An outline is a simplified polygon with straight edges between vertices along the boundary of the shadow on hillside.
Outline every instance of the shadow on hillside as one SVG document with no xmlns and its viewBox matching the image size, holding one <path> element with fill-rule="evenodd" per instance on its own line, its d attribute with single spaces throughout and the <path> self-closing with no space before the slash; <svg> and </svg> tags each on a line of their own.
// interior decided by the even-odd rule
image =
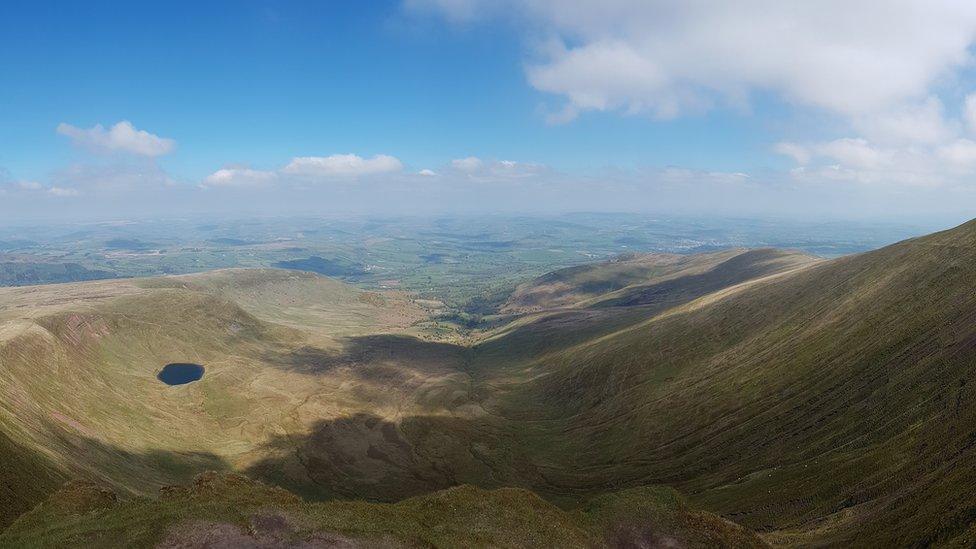
<svg viewBox="0 0 976 549">
<path fill-rule="evenodd" d="M 309 375 L 319 375 L 341 368 L 348 368 L 363 380 L 383 382 L 405 382 L 411 374 L 442 375 L 460 372 L 465 360 L 466 349 L 452 344 L 425 341 L 406 335 L 383 334 L 343 338 L 341 350 L 330 350 L 306 345 L 296 349 L 282 349 L 267 353 L 262 358 L 273 366 L 286 370 Z"/>
<path fill-rule="evenodd" d="M 0 532 L 20 515 L 34 507 L 65 480 L 65 476 L 47 456 L 13 440 L 0 430 Z"/>
<path fill-rule="evenodd" d="M 221 458 L 209 452 L 181 452 L 159 449 L 135 452 L 86 436 L 68 431 L 54 424 L 48 424 L 44 430 L 47 436 L 43 447 L 67 457 L 68 463 L 56 464 L 43 453 L 12 441 L 0 431 L 0 529 L 45 500 L 68 479 L 83 479 L 110 486 L 124 494 L 151 493 L 166 485 L 186 483 L 203 471 L 227 471 L 231 467 Z"/>
<path fill-rule="evenodd" d="M 512 486 L 532 487 L 546 485 L 542 471 L 531 461 L 522 445 L 498 423 L 453 417 L 412 416 L 395 423 L 366 412 L 327 421 L 320 421 L 304 434 L 278 437 L 268 442 L 265 449 L 272 455 L 245 471 L 249 476 L 284 487 L 309 499 L 365 499 L 375 501 L 395 501 L 461 484 L 473 484 L 485 487 Z"/>
<path fill-rule="evenodd" d="M 131 451 L 90 437 L 68 432 L 61 428 L 48 427 L 47 431 L 50 437 L 49 445 L 63 448 L 66 455 L 71 456 L 79 462 L 84 469 L 69 468 L 66 472 L 69 476 L 110 483 L 115 487 L 127 492 L 153 491 L 164 485 L 187 482 L 197 474 L 206 471 L 224 471 L 230 469 L 230 465 L 217 455 L 207 452 L 187 452 L 159 449 L 150 449 L 143 451 Z M 85 473 L 85 470 L 98 472 L 98 474 Z"/>
</svg>

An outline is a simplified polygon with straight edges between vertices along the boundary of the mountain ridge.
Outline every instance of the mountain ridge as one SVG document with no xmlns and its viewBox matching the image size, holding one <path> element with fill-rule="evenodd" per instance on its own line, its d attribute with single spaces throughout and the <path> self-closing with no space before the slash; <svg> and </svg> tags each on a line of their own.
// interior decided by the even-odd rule
<svg viewBox="0 0 976 549">
<path fill-rule="evenodd" d="M 0 390 L 8 403 L 19 393 L 37 400 L 28 409 L 0 404 L 0 425 L 24 448 L 44 449 L 62 475 L 87 473 L 136 496 L 208 469 L 239 470 L 314 499 L 359 498 L 394 501 L 462 484 L 530 489 L 567 510 L 575 508 L 604 492 L 650 485 L 677 487 L 694 504 L 755 530 L 773 544 L 880 545 L 964 542 L 972 530 L 970 487 L 976 486 L 976 399 L 970 380 L 976 361 L 976 221 L 855 256 L 820 261 L 788 252 L 734 250 L 703 258 L 647 260 L 654 272 L 619 287 L 621 264 L 609 263 L 542 278 L 544 284 L 581 274 L 596 292 L 537 292 L 515 321 L 466 345 L 420 340 L 411 319 L 424 317 L 403 294 L 372 295 L 310 274 L 231 270 L 209 275 L 0 290 Z M 152 382 L 155 365 L 189 356 L 207 365 L 207 375 L 198 383 L 167 392 Z M 96 449 L 96 460 L 63 468 L 63 457 L 79 445 Z M 49 394 L 44 382 L 55 378 L 74 387 L 70 395 Z M 139 419 L 146 414 L 182 421 L 172 428 Z M 661 273 L 683 261 L 694 272 Z M 28 360 L 33 355 L 51 357 L 52 368 Z M 69 364 L 85 377 L 63 377 Z M 106 391 L 91 399 L 91 387 L 115 387 Z M 598 283 L 602 267 L 610 283 Z M 111 417 L 133 418 L 122 426 Z"/>
</svg>

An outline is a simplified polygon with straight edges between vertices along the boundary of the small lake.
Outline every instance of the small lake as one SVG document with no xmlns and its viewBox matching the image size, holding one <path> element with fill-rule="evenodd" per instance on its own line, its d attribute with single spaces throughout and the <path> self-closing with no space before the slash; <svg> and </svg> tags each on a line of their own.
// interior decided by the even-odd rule
<svg viewBox="0 0 976 549">
<path fill-rule="evenodd" d="M 157 376 L 159 380 L 168 385 L 180 385 L 190 383 L 198 380 L 202 378 L 204 374 L 204 367 L 196 364 L 188 363 L 172 363 L 167 365 L 161 370 Z"/>
</svg>

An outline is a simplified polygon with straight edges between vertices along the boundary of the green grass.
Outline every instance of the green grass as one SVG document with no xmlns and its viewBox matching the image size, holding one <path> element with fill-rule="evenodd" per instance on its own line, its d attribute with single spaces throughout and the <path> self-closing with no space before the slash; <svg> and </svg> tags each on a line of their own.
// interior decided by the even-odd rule
<svg viewBox="0 0 976 549">
<path fill-rule="evenodd" d="M 668 483 L 689 494 L 693 501 L 786 543 L 817 543 L 897 545 L 950 540 L 970 528 L 976 454 L 971 442 L 976 423 L 976 402 L 969 388 L 976 359 L 976 295 L 971 288 L 976 260 L 976 225 L 972 224 L 866 254 L 822 263 L 786 276 L 755 284 L 719 299 L 708 298 L 612 334 L 543 357 L 525 373 L 536 382 L 512 388 L 500 411 L 532 424 L 525 447 L 539 449 L 535 460 L 547 463 L 561 475 L 550 477 L 551 485 L 535 487 L 554 495 L 595 492 L 608 484 Z"/>
<path fill-rule="evenodd" d="M 64 482 L 66 476 L 39 452 L 16 442 L 4 433 L 0 431 L 0 503 L 0 532 L 19 516 L 37 505 Z"/>
<path fill-rule="evenodd" d="M 502 502 L 488 516 L 536 502 L 548 520 L 570 520 L 561 531 L 608 543 L 606 535 L 642 536 L 645 523 L 709 531 L 725 523 L 697 512 L 646 518 L 671 504 L 640 487 L 666 485 L 685 493 L 691 505 L 718 514 L 783 545 L 891 546 L 957 543 L 971 539 L 976 482 L 976 312 L 976 223 L 856 256 L 816 262 L 802 255 L 769 251 L 733 252 L 688 259 L 684 270 L 624 270 L 616 263 L 559 274 L 522 288 L 536 311 L 465 342 L 424 341 L 426 318 L 403 294 L 372 295 L 319 277 L 273 271 L 228 271 L 175 279 L 124 281 L 0 291 L 0 419 L 18 428 L 18 442 L 29 451 L 49 456 L 55 475 L 94 478 L 128 497 L 147 494 L 209 468 L 242 471 L 308 497 L 296 536 L 321 528 L 342 535 L 424 544 L 514 544 L 519 540 L 573 544 L 573 538 L 531 538 L 532 523 L 512 538 L 496 525 L 484 527 L 492 538 L 457 538 L 456 530 L 482 516 L 456 515 L 436 497 L 461 498 L 466 492 L 440 491 L 463 484 L 541 496 Z M 178 388 L 161 387 L 154 377 L 157 367 L 177 360 L 202 363 L 208 370 L 201 382 Z M 113 507 L 104 520 L 145 524 L 144 540 L 162 539 L 150 517 L 176 512 L 150 498 L 132 506 L 144 519 Z M 240 526 L 251 519 L 219 501 L 210 501 L 206 519 Z M 37 500 L 37 493 L 17 497 L 18 510 Z M 32 532 L 45 528 L 44 513 L 33 516 Z M 346 521 L 331 523 L 314 509 Z M 396 527 L 381 528 L 397 512 Z"/>
<path fill-rule="evenodd" d="M 713 515 L 689 508 L 677 494 L 666 488 L 649 487 L 603 496 L 581 509 L 565 512 L 528 491 L 511 488 L 487 490 L 471 486 L 460 486 L 392 504 L 371 503 L 360 501 L 305 502 L 290 493 L 233 475 L 204 474 L 189 486 L 165 488 L 158 497 L 121 501 L 113 492 L 89 483 L 72 482 L 0 535 L 1 547 L 157 547 L 220 540 L 232 545 L 248 541 L 258 544 L 284 540 L 292 543 L 323 538 L 374 545 L 399 545 L 425 547 L 599 547 L 642 542 L 670 542 L 689 547 L 763 547 L 758 537 Z"/>
</svg>

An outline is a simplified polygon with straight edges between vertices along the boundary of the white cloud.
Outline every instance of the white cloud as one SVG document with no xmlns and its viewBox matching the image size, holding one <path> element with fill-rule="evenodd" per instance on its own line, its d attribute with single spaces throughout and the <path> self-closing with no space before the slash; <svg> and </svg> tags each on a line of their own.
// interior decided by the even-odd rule
<svg viewBox="0 0 976 549">
<path fill-rule="evenodd" d="M 963 111 L 964 119 L 970 132 L 976 133 L 976 93 L 971 93 L 965 97 Z"/>
<path fill-rule="evenodd" d="M 776 152 L 792 157 L 800 166 L 790 172 L 794 178 L 810 182 L 827 181 L 893 185 L 928 186 L 944 184 L 963 174 L 963 170 L 968 166 L 976 168 L 976 163 L 970 165 L 966 159 L 971 152 L 965 140 L 927 145 L 914 144 L 891 146 L 884 146 L 860 137 L 848 137 L 829 141 L 804 144 L 782 143 L 773 148 Z"/>
<path fill-rule="evenodd" d="M 681 95 L 675 90 L 669 90 L 668 76 L 659 67 L 636 51 L 630 44 L 616 40 L 600 40 L 581 48 L 567 49 L 559 44 L 553 62 L 529 66 L 527 70 L 528 79 L 532 86 L 539 90 L 567 97 L 568 101 L 562 110 L 549 116 L 549 121 L 553 123 L 569 122 L 581 111 L 623 109 L 630 113 L 649 112 L 661 118 L 672 118 L 697 97 L 696 95 Z"/>
<path fill-rule="evenodd" d="M 541 164 L 529 162 L 520 162 L 508 160 L 501 160 L 487 165 L 487 171 L 489 175 L 499 178 L 512 179 L 519 179 L 537 176 L 548 171 L 547 167 Z"/>
<path fill-rule="evenodd" d="M 558 99 L 546 118 L 553 123 L 565 123 L 588 111 L 672 118 L 723 107 L 749 113 L 751 96 L 771 96 L 825 122 L 816 129 L 836 128 L 836 137 L 796 138 L 774 144 L 772 150 L 793 159 L 799 166 L 790 173 L 794 179 L 906 185 L 971 184 L 976 178 L 976 162 L 971 162 L 971 143 L 965 136 L 976 136 L 976 92 L 967 96 L 959 110 L 944 106 L 951 93 L 945 84 L 960 83 L 963 71 L 972 67 L 976 30 L 976 2 L 892 0 L 882 7 L 872 0 L 826 0 L 819 2 L 770 2 L 765 0 L 678 2 L 658 0 L 404 0 L 407 9 L 438 12 L 453 22 L 468 23 L 491 18 L 510 21 L 535 47 L 524 65 L 529 85 Z M 502 166 L 473 166 L 467 171 L 483 175 Z"/>
<path fill-rule="evenodd" d="M 141 156 L 154 157 L 164 155 L 173 151 L 176 144 L 174 140 L 160 137 L 142 130 L 138 130 L 128 121 L 121 121 L 106 130 L 100 123 L 88 129 L 79 128 L 66 123 L 58 124 L 57 133 L 69 137 L 75 145 L 84 147 L 96 152 L 125 152 Z"/>
<path fill-rule="evenodd" d="M 60 187 L 55 186 L 50 188 L 46 191 L 49 195 L 59 197 L 73 197 L 78 196 L 82 193 L 76 189 Z"/>
<path fill-rule="evenodd" d="M 47 188 L 40 182 L 29 180 L 16 180 L 5 170 L 0 167 L 0 194 L 5 195 L 13 195 L 16 197 L 34 197 L 44 193 L 54 196 L 77 196 L 81 193 L 75 189 L 70 188 L 54 187 Z"/>
<path fill-rule="evenodd" d="M 41 183 L 34 181 L 18 181 L 16 184 L 17 187 L 23 190 L 39 190 L 43 188 L 43 186 Z"/>
<path fill-rule="evenodd" d="M 806 164 L 810 161 L 812 154 L 806 147 L 792 142 L 781 142 L 774 145 L 774 152 L 786 156 L 791 157 L 798 164 L 802 165 Z"/>
<path fill-rule="evenodd" d="M 451 160 L 451 167 L 458 171 L 467 172 L 474 172 L 482 167 L 483 163 L 481 159 L 472 156 L 460 159 Z"/>
<path fill-rule="evenodd" d="M 939 149 L 938 153 L 939 157 L 949 163 L 955 168 L 970 169 L 976 167 L 976 142 L 968 139 L 959 139 Z"/>
<path fill-rule="evenodd" d="M 919 103 L 909 103 L 896 106 L 884 111 L 877 112 L 867 116 L 856 117 L 853 121 L 853 128 L 873 142 L 895 144 L 924 144 L 928 145 L 942 143 L 953 138 L 958 131 L 958 123 L 946 119 L 942 102 L 937 97 L 931 96 Z"/>
<path fill-rule="evenodd" d="M 216 171 L 205 178 L 200 184 L 200 188 L 227 187 L 256 187 L 273 183 L 301 185 L 315 178 L 346 179 L 382 175 L 394 175 L 402 171 L 403 165 L 397 158 L 387 155 L 376 155 L 371 158 L 365 158 L 352 154 L 339 154 L 323 157 L 293 157 L 288 164 L 274 171 L 252 169 L 245 166 L 229 166 Z M 437 175 L 430 170 L 421 170 L 418 174 L 424 176 Z"/>
<path fill-rule="evenodd" d="M 521 162 L 509 160 L 483 160 L 474 156 L 465 158 L 452 160 L 448 168 L 456 174 L 461 175 L 470 180 L 482 182 L 488 182 L 509 181 L 534 177 L 549 172 L 549 168 L 542 164 L 530 162 Z"/>
<path fill-rule="evenodd" d="M 806 180 L 821 176 L 824 180 L 918 185 L 971 184 L 976 172 L 976 142 L 963 137 L 963 126 L 972 127 L 976 114 L 976 93 L 966 97 L 961 107 L 961 120 L 947 117 L 941 99 L 930 97 L 917 104 L 907 103 L 870 117 L 854 119 L 851 130 L 861 131 L 861 135 L 824 142 L 802 143 L 779 143 L 773 147 L 774 152 L 794 158 L 798 165 L 808 169 L 794 170 L 793 174 L 802 176 Z"/>
<path fill-rule="evenodd" d="M 338 154 L 325 157 L 296 157 L 281 170 L 283 174 L 310 177 L 354 177 L 393 173 L 401 171 L 403 167 L 402 163 L 396 158 L 388 155 L 376 155 L 368 159 L 352 154 Z"/>
<path fill-rule="evenodd" d="M 437 172 L 434 171 L 430 169 L 422 169 L 417 172 L 418 175 L 426 177 L 434 177 L 438 175 Z"/>
<path fill-rule="evenodd" d="M 874 147 L 862 138 L 842 138 L 819 145 L 816 149 L 817 155 L 833 160 L 842 165 L 860 169 L 874 169 L 880 167 L 889 160 L 888 154 Z"/>
<path fill-rule="evenodd" d="M 976 35 L 976 3 L 953 0 L 893 0 L 881 6 L 872 0 L 827 0 L 819 2 L 770 2 L 765 0 L 681 2 L 666 0 L 577 0 L 571 3 L 560 0 L 408 0 L 408 8 L 433 9 L 461 22 L 492 15 L 530 22 L 518 28 L 531 29 L 535 37 L 553 37 L 556 45 L 543 48 L 527 67 L 528 81 L 537 89 L 566 98 L 562 116 L 566 120 L 576 112 L 615 110 L 671 117 L 718 102 L 739 104 L 753 92 L 772 92 L 791 103 L 815 106 L 851 117 L 886 109 L 903 101 L 924 98 L 935 81 L 969 62 L 969 49 Z"/>
<path fill-rule="evenodd" d="M 202 187 L 236 187 L 264 185 L 273 181 L 277 178 L 276 172 L 256 170 L 248 168 L 236 167 L 230 167 L 218 170 L 205 178 Z"/>
</svg>

